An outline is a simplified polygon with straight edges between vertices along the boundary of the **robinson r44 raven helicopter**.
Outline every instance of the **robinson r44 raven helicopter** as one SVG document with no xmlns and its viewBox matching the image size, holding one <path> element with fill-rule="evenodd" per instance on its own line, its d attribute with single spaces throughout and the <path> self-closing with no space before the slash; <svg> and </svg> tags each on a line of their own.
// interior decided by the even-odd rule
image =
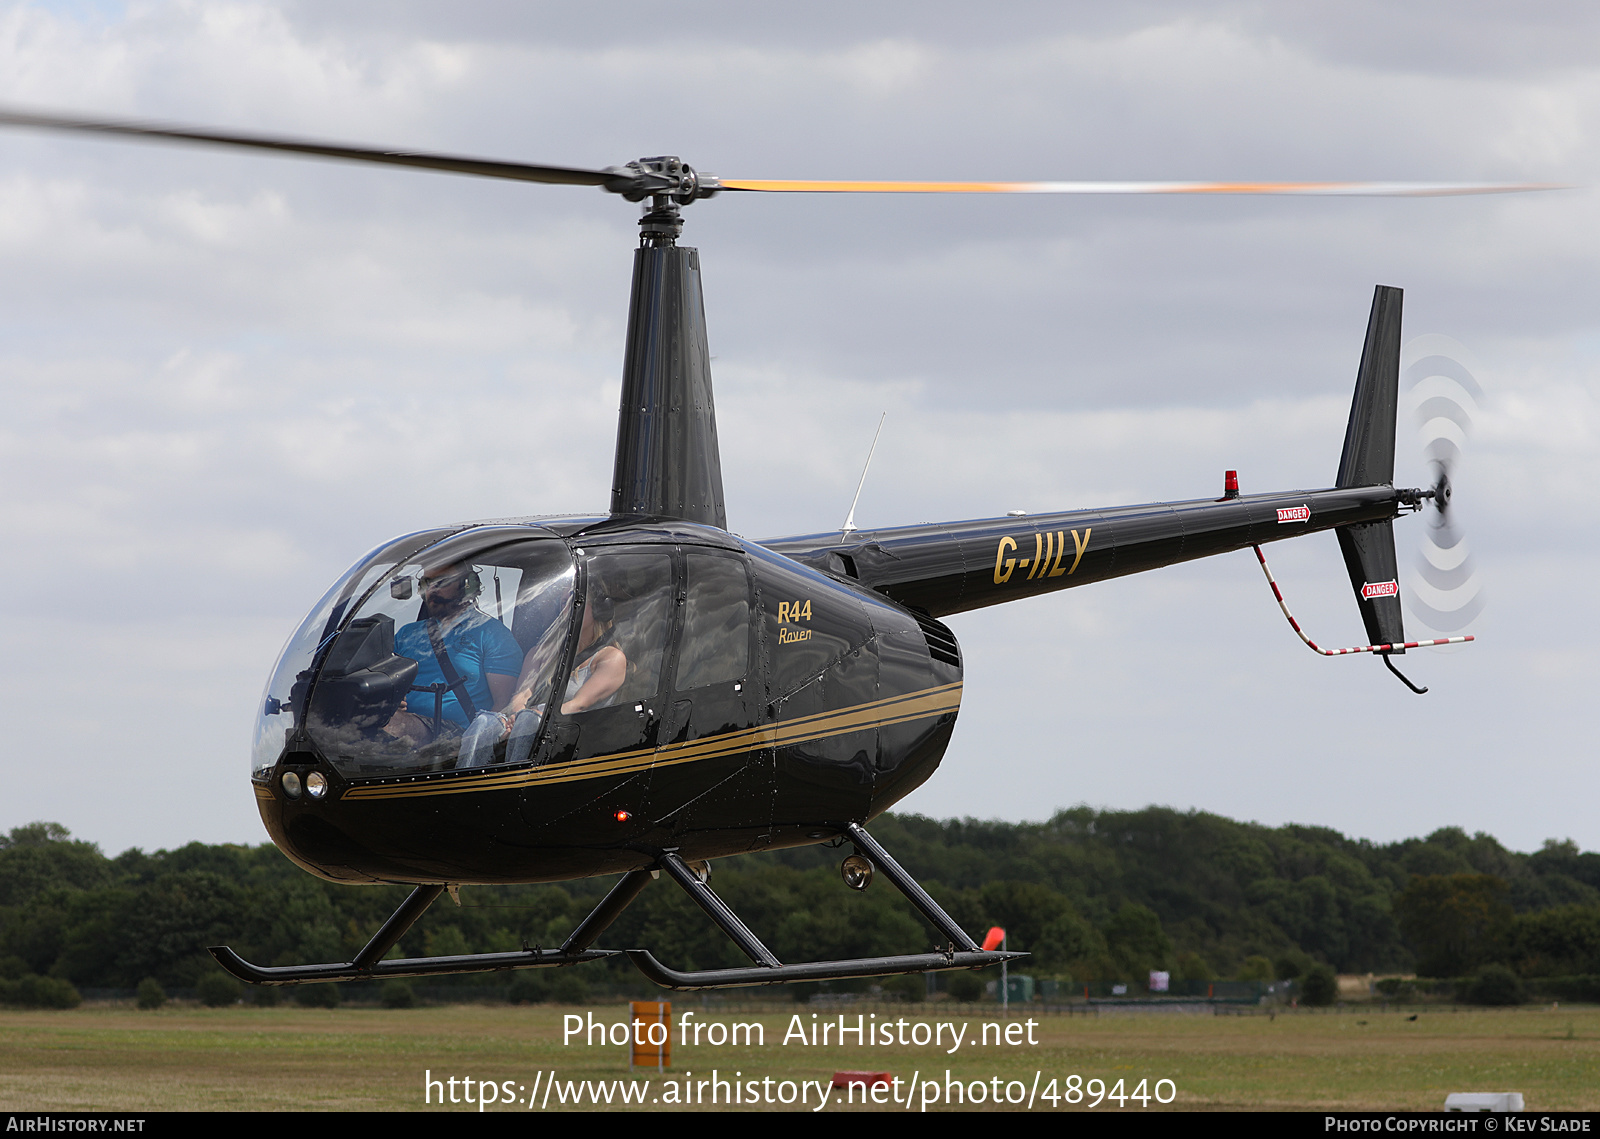
<svg viewBox="0 0 1600 1139">
<path fill-rule="evenodd" d="M 270 678 L 258 716 L 249 779 L 272 841 L 302 868 L 336 883 L 412 883 L 416 889 L 351 962 L 262 968 L 223 946 L 211 951 L 227 971 L 252 984 L 284 984 L 574 965 L 624 952 L 649 979 L 672 989 L 708 988 L 983 967 L 1022 955 L 978 945 L 863 828 L 935 772 L 954 730 L 962 695 L 962 653 L 943 616 L 1328 529 L 1336 530 L 1370 644 L 1383 661 L 1425 643 L 1404 640 L 1391 521 L 1405 512 L 1448 507 L 1448 471 L 1430 488 L 1393 487 L 1402 292 L 1376 289 L 1338 472 L 1331 488 L 1242 496 L 1230 473 L 1221 498 L 819 534 L 750 543 L 727 531 L 697 250 L 679 245 L 683 207 L 724 192 L 1448 194 L 1540 188 L 1514 185 L 1366 184 L 768 182 L 719 179 L 666 156 L 597 171 L 10 111 L 0 124 L 255 149 L 533 182 L 595 186 L 645 206 L 635 258 L 611 499 L 607 513 L 509 518 L 420 529 L 371 551 L 330 588 L 290 639 Z M 853 846 L 841 869 L 848 886 L 865 888 L 876 869 L 903 893 L 945 944 L 937 952 L 783 964 L 708 886 L 710 858 L 817 843 Z M 558 948 L 387 961 L 383 957 L 448 885 L 553 882 L 612 873 L 622 878 Z M 748 968 L 675 971 L 646 949 L 596 949 L 603 932 L 661 871 L 677 882 L 753 962 Z"/>
</svg>

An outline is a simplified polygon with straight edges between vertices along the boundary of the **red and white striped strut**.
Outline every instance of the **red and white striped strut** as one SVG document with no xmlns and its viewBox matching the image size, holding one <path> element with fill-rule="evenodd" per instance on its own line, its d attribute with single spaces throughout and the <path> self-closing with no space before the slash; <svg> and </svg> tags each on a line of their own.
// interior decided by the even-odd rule
<svg viewBox="0 0 1600 1139">
<path fill-rule="evenodd" d="M 1401 643 L 1333 649 L 1322 649 L 1305 634 L 1288 608 L 1279 587 L 1272 574 L 1260 546 L 1252 546 L 1255 552 L 1281 610 L 1291 626 L 1303 642 L 1314 651 L 1325 656 L 1335 656 L 1369 652 L 1386 653 L 1399 649 L 1408 649 L 1469 642 L 1475 641 L 1475 636 L 1467 635 L 1421 641 L 1412 641 Z"/>
</svg>

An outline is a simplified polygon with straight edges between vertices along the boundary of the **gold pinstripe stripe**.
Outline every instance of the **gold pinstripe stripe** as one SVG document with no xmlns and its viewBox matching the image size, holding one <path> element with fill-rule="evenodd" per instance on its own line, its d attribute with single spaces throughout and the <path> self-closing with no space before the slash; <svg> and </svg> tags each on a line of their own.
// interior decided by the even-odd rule
<svg viewBox="0 0 1600 1139">
<path fill-rule="evenodd" d="M 723 735 L 655 749 L 643 749 L 520 771 L 463 777 L 446 783 L 361 786 L 350 789 L 343 800 L 371 800 L 505 790 L 537 784 L 551 784 L 631 774 L 651 769 L 735 755 L 764 748 L 789 746 L 872 727 L 887 726 L 929 718 L 958 710 L 963 684 L 957 683 Z"/>
</svg>

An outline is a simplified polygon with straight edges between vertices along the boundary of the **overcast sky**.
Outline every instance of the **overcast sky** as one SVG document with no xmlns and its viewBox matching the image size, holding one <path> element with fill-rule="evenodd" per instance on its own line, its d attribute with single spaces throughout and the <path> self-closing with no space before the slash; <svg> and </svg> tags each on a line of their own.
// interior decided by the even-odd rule
<svg viewBox="0 0 1600 1139">
<path fill-rule="evenodd" d="M 1374 284 L 1405 288 L 1406 334 L 1450 337 L 1486 392 L 1456 496 L 1488 597 L 1471 647 L 1409 654 L 1403 667 L 1432 692 L 1414 697 L 1370 658 L 1319 659 L 1294 639 L 1249 552 L 952 618 L 968 663 L 962 717 L 940 773 L 902 805 L 929 815 L 1043 819 L 1059 807 L 1164 805 L 1390 841 L 1454 824 L 1528 850 L 1553 837 L 1600 849 L 1600 785 L 1587 700 L 1596 674 L 1596 521 L 1600 103 L 1593 4 L 1546 4 L 1532 17 L 1500 4 L 983 4 L 114 3 L 0 3 L 0 103 L 589 167 L 669 152 L 727 178 L 1507 180 L 1574 183 L 1557 193 L 1451 199 L 871 198 L 728 195 L 689 208 L 684 243 L 701 248 L 730 526 L 752 539 L 839 526 L 880 413 L 889 415 L 856 518 L 866 526 L 1216 495 L 1229 467 L 1252 492 L 1332 483 Z M 437 522 L 606 508 L 636 207 L 601 192 L 12 131 L 0 135 L 0 509 L 8 545 L 0 683 L 7 726 L 0 828 L 51 818 L 109 849 L 265 839 L 248 786 L 247 741 L 263 683 L 284 640 L 327 585 L 379 540 Z M 1331 534 L 1268 548 L 1277 576 L 1308 633 L 1324 645 L 1361 644 L 1363 626 Z M 1402 424 L 1398 480 L 1426 481 L 1409 424 Z M 1410 564 L 1423 524 L 1397 523 L 1402 564 Z"/>
</svg>

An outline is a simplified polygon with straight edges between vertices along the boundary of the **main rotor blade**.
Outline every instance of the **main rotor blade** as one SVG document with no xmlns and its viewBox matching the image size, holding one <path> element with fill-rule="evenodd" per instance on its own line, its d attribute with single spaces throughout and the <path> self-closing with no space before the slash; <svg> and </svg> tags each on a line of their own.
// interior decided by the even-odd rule
<svg viewBox="0 0 1600 1139">
<path fill-rule="evenodd" d="M 197 129 L 151 123 L 77 118 L 0 109 L 0 125 L 113 135 L 151 140 L 257 149 L 333 159 L 413 167 L 474 176 L 542 183 L 603 186 L 619 178 L 615 171 L 559 167 L 409 151 L 393 151 L 261 135 Z"/>
<path fill-rule="evenodd" d="M 366 162 L 525 182 L 598 186 L 633 197 L 678 190 L 677 171 L 664 182 L 642 169 L 592 169 L 550 166 L 424 152 L 383 150 L 377 148 L 147 122 L 85 118 L 0 108 L 0 125 L 120 136 L 148 140 L 254 149 L 347 161 Z M 1102 195 L 1157 194 L 1380 196 L 1442 196 L 1522 192 L 1566 188 L 1562 183 L 1306 182 L 972 182 L 768 180 L 721 179 L 701 173 L 692 196 L 705 197 L 720 190 L 789 193 L 1089 194 Z"/>
<path fill-rule="evenodd" d="M 1134 194 L 1293 195 L 1354 196 L 1440 196 L 1522 192 L 1566 188 L 1563 184 L 1523 183 L 1326 182 L 1121 182 L 1099 181 L 1054 182 L 964 182 L 752 180 L 722 178 L 718 180 L 723 190 L 792 193 L 1036 194 L 1122 195 Z"/>
</svg>

